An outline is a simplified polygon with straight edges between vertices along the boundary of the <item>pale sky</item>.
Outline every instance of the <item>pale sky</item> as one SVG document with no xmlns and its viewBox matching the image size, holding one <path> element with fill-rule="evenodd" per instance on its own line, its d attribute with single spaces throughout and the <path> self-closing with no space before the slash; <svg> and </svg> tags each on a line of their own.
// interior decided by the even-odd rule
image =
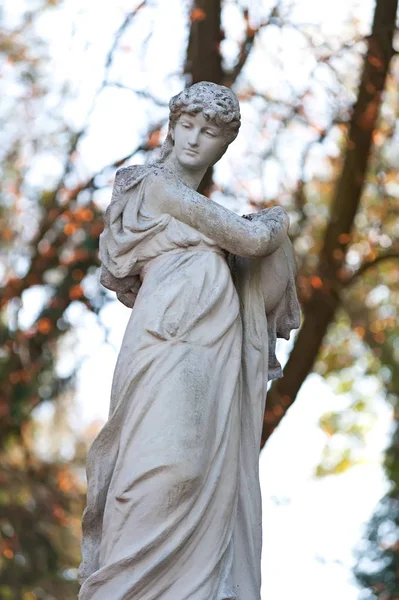
<svg viewBox="0 0 399 600">
<path fill-rule="evenodd" d="M 333 394 L 320 376 L 313 374 L 306 380 L 297 399 L 261 455 L 260 466 L 264 513 L 263 581 L 262 600 L 284 600 L 300 598 L 313 600 L 358 600 L 359 593 L 349 571 L 353 563 L 352 550 L 386 486 L 381 467 L 382 451 L 388 440 L 391 410 L 376 393 L 377 426 L 369 437 L 365 463 L 342 475 L 316 480 L 313 475 L 326 439 L 318 424 L 318 418 L 327 411 L 345 405 L 345 400 Z M 113 33 L 121 22 L 127 8 L 132 8 L 132 0 L 116 0 L 111 3 L 96 3 L 91 0 L 66 0 L 61 8 L 50 11 L 40 24 L 40 32 L 51 43 L 53 74 L 60 87 L 65 80 L 73 81 L 73 101 L 67 102 L 65 115 L 76 127 L 82 123 L 103 75 L 104 60 Z M 77 432 L 95 420 L 104 421 L 107 416 L 113 370 L 130 310 L 115 301 L 102 311 L 101 320 L 109 329 L 109 344 L 104 343 L 103 334 L 94 317 L 75 303 L 69 308 L 68 317 L 75 326 L 76 341 L 66 338 L 58 366 L 59 372 L 66 374 L 77 360 L 83 361 L 79 372 L 76 405 L 71 414 L 71 424 Z M 142 11 L 140 28 L 134 40 L 126 36 L 126 46 L 144 43 L 146 27 L 152 22 L 153 33 L 143 65 L 128 52 L 111 71 L 109 79 L 121 81 L 138 89 L 148 88 L 158 99 L 165 100 L 182 88 L 182 80 L 176 75 L 166 79 L 167 73 L 176 72 L 186 37 L 181 0 L 155 0 L 150 3 L 153 9 Z M 165 114 L 164 110 L 150 107 L 131 92 L 111 89 L 101 93 L 91 118 L 89 131 L 80 148 L 82 177 L 129 152 L 146 129 L 149 117 L 156 118 Z M 372 0 L 336 0 L 332 3 L 318 0 L 300 0 L 292 11 L 298 23 L 315 23 L 319 28 L 321 36 L 342 30 L 344 17 L 354 6 L 362 28 L 366 31 Z M 298 40 L 270 38 L 262 43 L 281 43 L 293 83 L 299 85 L 310 67 L 304 63 L 300 70 L 295 61 Z M 60 166 L 51 154 L 39 158 L 31 176 L 33 181 L 56 179 Z M 268 84 L 274 76 L 273 66 L 254 61 L 248 65 L 248 78 Z M 30 308 L 21 312 L 22 323 L 28 325 L 41 301 L 40 295 L 33 289 L 24 299 Z M 270 3 L 250 0 L 251 17 L 254 23 L 264 15 Z M 232 7 L 226 13 L 226 26 L 239 35 L 240 24 Z M 227 180 L 234 166 L 234 154 L 226 158 L 220 168 L 221 177 Z M 21 10 L 23 0 L 7 0 L 5 6 L 10 18 Z M 284 363 L 291 342 L 280 341 L 278 347 L 279 355 Z M 49 419 L 52 411 L 51 406 L 44 406 L 37 411 L 38 418 Z M 251 134 L 251 114 L 240 133 L 244 141 Z M 105 208 L 111 198 L 108 191 L 98 197 L 99 204 Z M 239 212 L 246 211 L 238 198 L 230 207 Z M 284 95 L 285 91 L 275 75 L 275 93 Z M 242 153 L 242 145 L 238 144 L 235 152 Z"/>
</svg>

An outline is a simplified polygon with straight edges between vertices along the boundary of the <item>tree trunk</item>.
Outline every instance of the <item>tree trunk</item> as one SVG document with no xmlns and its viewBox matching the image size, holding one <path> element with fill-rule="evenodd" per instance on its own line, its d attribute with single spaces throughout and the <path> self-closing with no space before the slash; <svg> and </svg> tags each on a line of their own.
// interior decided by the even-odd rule
<svg viewBox="0 0 399 600">
<path fill-rule="evenodd" d="M 193 8 L 191 12 L 191 25 L 185 67 L 184 71 L 186 75 L 188 85 L 203 81 L 209 81 L 214 83 L 221 84 L 224 75 L 222 70 L 220 50 L 220 43 L 222 38 L 221 25 L 221 0 L 196 0 Z M 200 193 L 209 196 L 213 181 L 213 169 L 211 166 L 207 171 L 198 189 Z"/>
<path fill-rule="evenodd" d="M 188 85 L 202 81 L 209 81 L 220 84 L 223 76 L 220 53 L 221 31 L 221 0 L 195 0 L 193 8 L 191 12 L 191 25 L 188 45 L 186 62 L 184 71 L 187 77 L 187 81 Z"/>
<path fill-rule="evenodd" d="M 289 407 L 295 400 L 301 386 L 312 369 L 317 357 L 320 346 L 329 326 L 333 322 L 337 308 L 341 302 L 342 284 L 340 274 L 355 217 L 358 210 L 365 181 L 368 161 L 372 145 L 372 137 L 382 101 L 382 94 L 393 54 L 393 36 L 395 28 L 398 0 L 377 0 L 371 34 L 368 39 L 368 45 L 357 99 L 350 124 L 348 140 L 341 177 L 337 184 L 332 204 L 316 279 L 318 287 L 314 288 L 312 296 L 303 307 L 303 323 L 284 371 L 284 377 L 273 384 L 268 394 L 263 427 L 262 448 L 283 417 Z"/>
</svg>

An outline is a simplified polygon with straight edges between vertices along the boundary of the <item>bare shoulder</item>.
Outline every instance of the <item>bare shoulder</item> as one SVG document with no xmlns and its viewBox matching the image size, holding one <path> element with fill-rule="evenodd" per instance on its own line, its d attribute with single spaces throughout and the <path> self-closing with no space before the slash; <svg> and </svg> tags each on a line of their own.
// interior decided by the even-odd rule
<svg viewBox="0 0 399 600">
<path fill-rule="evenodd" d="M 146 178 L 147 183 L 146 187 L 150 190 L 157 191 L 157 192 L 161 191 L 165 194 L 172 192 L 188 193 L 190 191 L 194 194 L 198 193 L 192 190 L 176 175 L 170 171 L 163 168 L 161 165 L 153 168 Z"/>
<path fill-rule="evenodd" d="M 146 177 L 145 196 L 147 206 L 158 212 L 166 212 L 178 218 L 180 217 L 181 202 L 192 204 L 196 199 L 201 198 L 200 194 L 186 185 L 178 176 L 161 167 L 156 167 Z"/>
<path fill-rule="evenodd" d="M 162 214 L 168 211 L 166 209 L 172 198 L 176 196 L 178 192 L 176 188 L 175 179 L 166 171 L 160 167 L 155 166 L 151 171 L 147 173 L 143 181 L 144 190 L 144 203 L 148 210 L 153 214 Z"/>
</svg>

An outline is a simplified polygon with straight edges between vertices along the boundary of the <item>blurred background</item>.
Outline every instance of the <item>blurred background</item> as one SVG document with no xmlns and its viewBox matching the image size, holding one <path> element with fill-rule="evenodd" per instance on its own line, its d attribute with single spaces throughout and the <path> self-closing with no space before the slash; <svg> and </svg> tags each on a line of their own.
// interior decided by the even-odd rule
<svg viewBox="0 0 399 600">
<path fill-rule="evenodd" d="M 399 343 L 397 321 L 399 290 L 398 200 L 399 196 L 399 41 L 396 0 L 158 0 L 98 2 L 91 0 L 4 0 L 0 10 L 0 257 L 0 600 L 69 600 L 77 596 L 76 570 L 80 557 L 80 520 L 85 501 L 85 459 L 87 450 L 106 418 L 114 366 L 130 311 L 99 283 L 98 239 L 117 167 L 155 159 L 166 133 L 169 98 L 191 83 L 206 80 L 231 86 L 241 102 L 242 125 L 238 139 L 202 184 L 202 192 L 240 214 L 280 204 L 290 213 L 290 234 L 299 261 L 298 290 L 302 311 L 302 327 L 277 346 L 286 377 L 272 384 L 268 394 L 260 459 L 264 511 L 263 600 L 395 600 L 399 599 Z"/>
</svg>

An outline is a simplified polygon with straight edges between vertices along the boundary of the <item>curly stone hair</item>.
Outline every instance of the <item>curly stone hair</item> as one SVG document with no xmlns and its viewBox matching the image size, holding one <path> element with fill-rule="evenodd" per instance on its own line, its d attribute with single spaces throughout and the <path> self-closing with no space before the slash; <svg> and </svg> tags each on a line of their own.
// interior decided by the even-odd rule
<svg viewBox="0 0 399 600">
<path fill-rule="evenodd" d="M 195 114 L 201 112 L 211 121 L 220 128 L 225 140 L 225 148 L 223 154 L 228 146 L 237 136 L 240 127 L 241 121 L 239 102 L 235 94 L 228 87 L 209 82 L 199 82 L 185 89 L 175 96 L 172 97 L 169 103 L 170 112 L 169 117 L 169 130 L 165 141 L 161 149 L 160 161 L 164 160 L 171 152 L 173 144 L 171 133 L 182 113 L 191 113 Z"/>
</svg>

